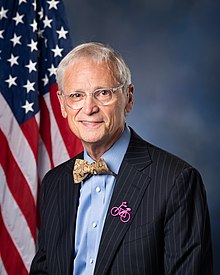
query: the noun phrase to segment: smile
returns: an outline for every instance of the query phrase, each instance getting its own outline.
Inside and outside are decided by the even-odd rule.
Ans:
[[[87,127],[95,127],[100,125],[103,121],[81,121],[82,124]]]

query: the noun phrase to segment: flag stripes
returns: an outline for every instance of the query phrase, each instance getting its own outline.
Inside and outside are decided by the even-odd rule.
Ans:
[[[8,148],[7,138],[6,138],[0,130],[0,137],[2,144],[2,158],[6,160],[10,160],[10,166],[5,162],[1,162],[4,173],[4,179],[3,183],[8,183],[3,187],[3,192],[6,187],[10,189],[10,191],[13,195],[13,197],[21,211],[25,217],[31,232],[34,239],[36,238],[36,222],[35,215],[32,214],[36,212],[35,201],[31,198],[33,197],[27,181],[25,179],[22,172],[19,168],[10,150],[4,150]],[[15,178],[18,183],[17,185],[13,184],[13,179]],[[23,183],[21,187],[19,183]],[[2,205],[2,212],[3,210],[3,203]],[[6,194],[4,198],[7,198]],[[19,198],[23,198],[22,200]]]

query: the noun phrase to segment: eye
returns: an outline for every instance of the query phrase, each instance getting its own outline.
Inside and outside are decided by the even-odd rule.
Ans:
[[[110,95],[112,94],[110,89],[100,89],[96,91],[95,92],[95,96],[99,98],[108,97],[112,96]]]
[[[73,93],[72,93],[68,95],[69,99],[74,100],[79,100],[83,99],[84,95],[85,97],[84,93],[79,92],[75,92]]]

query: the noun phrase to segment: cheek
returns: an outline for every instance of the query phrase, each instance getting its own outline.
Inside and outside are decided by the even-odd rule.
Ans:
[[[122,126],[124,126],[125,119],[125,115],[124,110],[122,106],[116,106],[111,114],[108,115],[109,121],[111,128],[118,128]]]
[[[76,114],[71,113],[71,114],[69,113],[68,112],[67,117],[68,124],[71,130],[74,134],[77,134],[78,130],[76,119]]]

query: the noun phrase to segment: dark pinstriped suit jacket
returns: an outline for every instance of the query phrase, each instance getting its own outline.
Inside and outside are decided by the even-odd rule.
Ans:
[[[106,219],[100,244],[98,256],[94,274],[99,275],[109,274],[118,275],[144,275],[175,274],[212,275],[212,255],[209,217],[204,188],[199,173],[187,163],[172,155],[148,143],[139,137],[132,129],[132,134],[130,143],[119,172],[109,209],[120,204],[125,200],[131,209],[131,220],[126,223],[121,222],[119,217],[112,217],[109,210]],[[62,164],[49,172],[45,177],[42,184],[40,210],[41,208],[41,228],[39,236],[39,249],[32,263],[30,274],[69,275],[73,272],[75,223],[77,212],[80,185],[74,185],[72,173],[75,158]],[[78,157],[82,158],[82,153]]]

